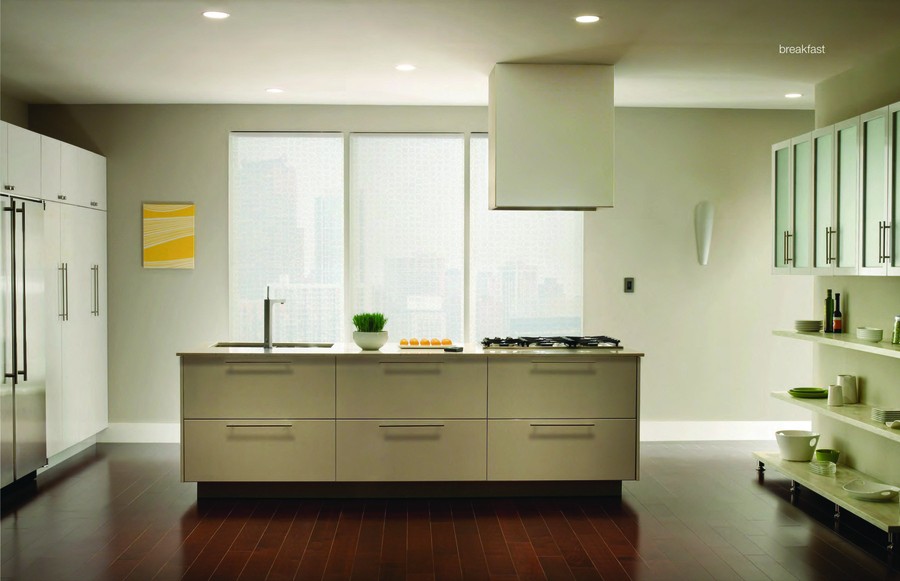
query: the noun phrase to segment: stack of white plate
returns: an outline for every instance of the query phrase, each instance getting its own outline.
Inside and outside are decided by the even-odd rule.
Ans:
[[[836,472],[836,463],[829,461],[811,461],[809,464],[809,469],[814,473],[825,476],[833,476]]]
[[[883,330],[878,328],[866,327],[858,327],[856,331],[857,338],[867,341],[880,342],[883,336]]]
[[[871,412],[871,419],[877,422],[882,423],[891,422],[896,420],[900,420],[900,410],[890,410],[874,407]]]
[[[822,328],[823,324],[821,320],[796,320],[794,325],[796,331],[801,332],[819,332]]]

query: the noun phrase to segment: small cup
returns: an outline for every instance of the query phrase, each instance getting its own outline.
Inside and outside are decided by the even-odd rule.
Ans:
[[[839,385],[829,385],[827,403],[828,406],[834,406],[834,407],[843,405],[843,398],[842,387]]]
[[[840,450],[830,449],[817,449],[815,452],[815,456],[816,460],[821,461],[828,461],[833,462],[837,464],[840,454]]]
[[[837,383],[842,387],[842,398],[844,404],[854,404],[858,402],[858,397],[857,380],[855,376],[851,375],[837,375]]]

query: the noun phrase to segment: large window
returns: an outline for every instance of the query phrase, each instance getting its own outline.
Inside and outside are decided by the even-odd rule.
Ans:
[[[583,217],[582,212],[522,211],[492,211],[488,209],[488,140],[486,135],[473,135],[470,139],[470,280],[469,290],[471,338],[476,339],[498,336],[582,335]]]
[[[353,312],[382,311],[389,317],[389,328],[394,337],[450,337],[459,342],[463,336],[463,294],[465,169],[463,135],[355,134],[350,137],[350,188],[352,307]]]
[[[230,315],[233,340],[262,339],[262,302],[268,285],[273,298],[287,299],[274,319],[275,341],[348,341],[352,313],[377,310],[387,314],[392,341],[404,337],[448,337],[456,341],[477,341],[486,336],[582,333],[583,218],[581,212],[488,211],[487,136],[471,135],[466,159],[466,137],[461,134],[382,134],[236,133],[231,136],[230,191]],[[345,139],[350,153],[345,164]]]
[[[286,299],[273,320],[273,337],[278,340],[341,341],[344,324],[344,240],[343,236],[344,196],[344,148],[342,134],[236,133],[231,136],[230,163],[230,321],[232,338],[242,340],[263,340],[263,300],[269,285],[272,298]]]

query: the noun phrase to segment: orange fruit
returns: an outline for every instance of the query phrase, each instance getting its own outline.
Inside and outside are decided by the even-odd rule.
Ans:
[[[405,346],[409,345],[409,341],[406,338],[402,338],[399,343],[401,346]]]
[[[430,342],[432,346],[437,346],[441,345],[441,340],[437,338],[432,338]]]
[[[452,343],[451,339],[447,338],[445,338],[441,340],[441,344],[444,345],[452,345]]]
[[[409,340],[409,344],[412,346],[418,346],[419,344],[419,340],[415,338],[413,338]]]

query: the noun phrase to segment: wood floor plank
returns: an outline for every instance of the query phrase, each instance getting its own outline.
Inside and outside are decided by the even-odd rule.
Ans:
[[[353,565],[351,580],[356,581],[369,581],[378,577],[384,533],[386,505],[383,501],[370,501],[365,504]]]
[[[229,499],[196,500],[196,485],[180,481],[180,455],[178,445],[107,444],[39,476],[33,491],[14,501],[5,495],[0,509],[0,581],[107,581],[163,579],[327,579],[436,581],[470,579],[498,581],[558,579],[591,580],[807,580],[900,581],[899,568],[883,558],[884,536],[850,514],[842,522],[842,533],[833,532],[829,503],[805,490],[796,505],[789,502],[788,481],[776,477],[758,482],[749,453],[754,443],[642,443],[642,481],[624,483],[622,497],[401,500],[277,500]]]

